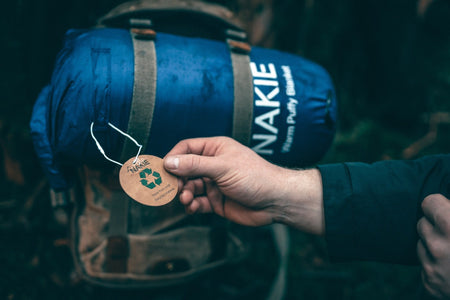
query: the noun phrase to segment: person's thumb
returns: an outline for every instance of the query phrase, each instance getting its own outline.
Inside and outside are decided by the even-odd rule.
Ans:
[[[187,177],[207,177],[212,179],[216,179],[219,175],[224,173],[226,166],[220,162],[220,160],[215,157],[205,156],[190,154],[180,155],[168,156],[164,158],[164,166],[167,171],[178,176]]]

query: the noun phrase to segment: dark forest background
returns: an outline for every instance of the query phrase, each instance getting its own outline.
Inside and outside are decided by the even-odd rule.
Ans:
[[[385,159],[411,159],[432,153],[449,153],[450,147],[450,0],[340,0],[272,0],[232,1],[218,1],[236,12],[249,30],[253,44],[298,54],[321,64],[330,72],[336,86],[339,105],[339,128],[333,146],[322,162],[357,161],[370,162]],[[49,81],[55,57],[61,46],[63,35],[70,28],[84,28],[93,26],[98,18],[123,0],[13,0],[3,1],[0,13],[0,219],[0,299],[78,298],[79,288],[70,277],[70,259],[63,229],[59,228],[52,219],[47,185],[36,159],[30,139],[28,124],[33,104],[41,88]],[[412,299],[416,296],[420,277],[418,268],[366,262],[331,264],[327,258],[325,244],[322,239],[291,230],[292,243],[289,276],[288,299]]]

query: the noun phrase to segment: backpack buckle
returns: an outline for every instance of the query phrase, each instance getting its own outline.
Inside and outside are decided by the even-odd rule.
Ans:
[[[228,45],[230,50],[236,53],[243,54],[249,54],[251,51],[251,47],[247,41],[247,35],[244,31],[240,31],[231,29],[229,29],[225,31],[226,37],[226,41]]]
[[[149,19],[139,19],[133,18],[129,20],[130,30],[134,35],[135,39],[148,40],[154,40],[156,36],[156,31],[152,30],[153,25],[151,20]]]

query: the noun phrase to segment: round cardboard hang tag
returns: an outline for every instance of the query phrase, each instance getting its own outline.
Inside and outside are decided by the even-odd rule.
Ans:
[[[166,204],[173,200],[176,196],[178,191],[178,187],[177,178],[166,171],[163,166],[163,159],[155,156],[147,155],[140,155],[134,164],[135,158],[130,158],[121,168],[119,174],[120,183],[124,191],[133,199],[142,204],[150,206],[161,206]]]

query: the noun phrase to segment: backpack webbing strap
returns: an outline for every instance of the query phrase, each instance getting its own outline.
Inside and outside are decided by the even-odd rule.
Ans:
[[[290,243],[289,238],[289,234],[288,230],[286,226],[281,224],[272,224],[271,229],[277,253],[279,257],[279,264],[277,273],[274,278],[269,294],[266,300],[275,300],[284,299],[285,292],[287,281],[287,271],[289,260],[289,247]]]
[[[114,192],[111,200],[110,213],[109,232],[106,249],[105,266],[105,271],[111,273],[127,273],[127,262],[129,254],[129,246],[127,236],[126,238],[128,207],[129,202],[128,197],[118,196]]]
[[[131,32],[134,50],[134,76],[133,97],[128,125],[127,133],[136,139],[142,146],[143,151],[145,151],[150,133],[154,109],[156,93],[156,82],[157,78],[156,61],[156,54],[154,40],[156,33],[150,28],[151,24],[151,20],[145,20],[131,19],[130,22],[132,26]],[[123,147],[121,160],[125,161],[135,155],[137,150],[135,145],[130,139],[126,139]]]
[[[239,142],[245,145],[249,146],[250,144],[251,131],[253,119],[253,82],[250,67],[250,59],[249,55],[251,48],[248,43],[245,42],[246,38],[245,32],[228,29],[226,32],[228,45],[230,50],[234,82],[234,101],[233,118],[232,137]]]
[[[131,25],[130,33],[132,38],[134,50],[134,77],[133,96],[127,132],[131,136],[142,145],[142,149],[145,151],[150,134],[155,102],[157,73],[156,66],[156,54],[154,40],[156,34],[151,28],[151,21],[143,19],[130,19],[130,27]],[[121,273],[125,273],[128,256],[128,240],[127,242],[129,199],[126,197],[118,197],[112,200],[110,210],[110,214],[106,266],[107,272]],[[131,140],[125,139],[120,160],[123,162],[136,155],[138,149]]]

